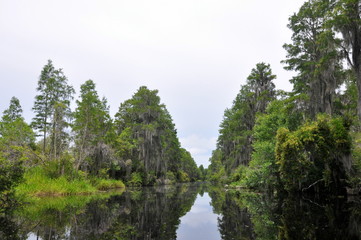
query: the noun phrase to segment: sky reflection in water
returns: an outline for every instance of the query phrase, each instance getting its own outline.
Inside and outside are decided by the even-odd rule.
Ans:
[[[202,196],[198,194],[197,198],[194,204],[191,209],[186,215],[181,218],[181,222],[177,231],[177,240],[187,240],[191,239],[204,240],[217,240],[221,239],[221,237],[218,228],[218,223],[217,219],[219,215],[213,213],[211,204],[210,206],[211,199],[207,193],[203,193],[205,194]]]

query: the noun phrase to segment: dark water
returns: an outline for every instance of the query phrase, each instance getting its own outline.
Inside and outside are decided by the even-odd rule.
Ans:
[[[164,240],[177,239],[181,240],[188,239],[202,240],[233,239],[361,239],[361,203],[359,199],[338,199],[331,201],[308,199],[304,197],[291,197],[284,199],[278,199],[270,198],[264,195],[232,190],[227,191],[222,188],[204,184],[197,184],[141,188],[92,196],[77,196],[62,198],[44,198],[29,202],[9,213],[0,215],[0,239],[91,239],[155,239]]]

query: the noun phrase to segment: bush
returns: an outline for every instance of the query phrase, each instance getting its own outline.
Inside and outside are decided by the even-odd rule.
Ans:
[[[24,170],[21,161],[11,162],[5,159],[0,157],[0,213],[9,211],[12,207],[17,202],[14,197],[14,189],[23,179],[23,174]]]
[[[190,182],[190,179],[187,173],[181,170],[178,172],[178,176],[179,182],[185,183],[183,182]]]
[[[176,182],[176,178],[175,174],[171,171],[167,171],[166,175],[166,179],[167,179],[171,182],[169,183],[173,183]]]
[[[317,192],[327,192],[333,194],[345,194],[346,179],[350,170],[351,150],[352,143],[347,125],[341,118],[331,118],[327,116],[319,115],[316,121],[304,124],[296,131],[291,132],[284,128],[279,129],[277,134],[276,157],[279,164],[279,169],[281,180],[287,192],[311,190]]]
[[[99,190],[105,190],[119,188],[124,188],[125,186],[122,181],[118,180],[110,179],[100,179],[96,182],[95,187]]]
[[[128,180],[128,185],[133,186],[142,186],[143,182],[142,175],[138,172],[134,172],[131,174],[131,178],[129,182]]]

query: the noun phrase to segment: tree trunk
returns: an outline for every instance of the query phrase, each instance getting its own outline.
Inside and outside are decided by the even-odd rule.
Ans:
[[[358,92],[357,105],[357,114],[360,121],[361,119],[361,65],[360,56],[361,58],[360,50],[358,55],[359,56],[354,56],[354,67],[356,79],[356,83]],[[356,51],[355,47],[354,50],[355,51]],[[359,50],[361,49],[357,49]]]
[[[46,143],[46,138],[47,130],[46,132],[47,127],[46,120],[47,122],[47,118],[45,118],[44,128],[43,141],[43,152],[45,155]]]

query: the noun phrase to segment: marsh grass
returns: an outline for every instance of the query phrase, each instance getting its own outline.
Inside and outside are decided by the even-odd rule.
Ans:
[[[120,181],[116,180],[95,178],[89,179],[85,177],[77,178],[70,180],[65,176],[61,176],[57,178],[52,178],[48,176],[43,168],[39,167],[34,167],[26,171],[24,175],[24,182],[16,188],[16,193],[20,196],[28,195],[33,196],[54,196],[73,195],[77,195],[81,194],[85,195],[94,193],[100,190],[106,190],[116,188],[124,188],[124,184]]]

